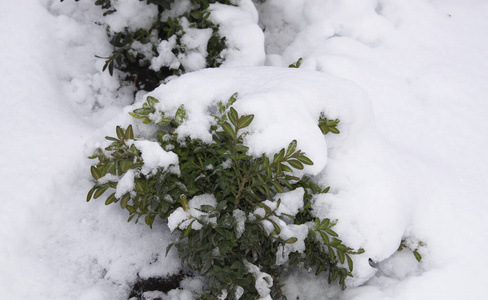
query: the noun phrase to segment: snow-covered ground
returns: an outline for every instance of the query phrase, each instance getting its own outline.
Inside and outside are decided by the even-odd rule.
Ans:
[[[331,186],[331,193],[317,200],[317,211],[340,220],[336,228],[349,246],[365,248],[366,252],[355,258],[355,276],[345,293],[326,285],[326,279],[303,273],[290,275],[286,289],[289,299],[422,299],[484,299],[488,282],[488,158],[488,2],[484,0],[268,0],[254,8],[250,1],[242,0],[240,12],[214,6],[216,20],[229,23],[226,34],[237,33],[229,40],[235,46],[229,53],[229,63],[221,70],[200,71],[183,76],[154,91],[155,95],[166,99],[168,110],[184,102],[192,115],[199,121],[205,105],[239,91],[238,110],[256,115],[250,140],[252,151],[275,151],[294,138],[316,163],[308,172],[319,176],[321,181]],[[126,223],[126,212],[114,206],[105,206],[102,201],[84,202],[91,183],[86,149],[106,135],[112,135],[116,124],[135,122],[126,115],[133,100],[131,87],[120,87],[117,78],[101,72],[104,61],[93,57],[111,51],[102,28],[94,24],[92,1],[22,0],[1,0],[0,5],[0,135],[3,141],[0,159],[0,299],[124,299],[137,276],[146,277],[178,273],[181,267],[175,253],[163,256],[171,237],[165,224],[157,223],[152,230],[143,224]],[[322,112],[341,119],[341,135],[317,139],[316,117]],[[422,262],[418,263],[410,251],[395,252],[403,237],[414,247],[421,241]],[[170,299],[188,299],[190,290],[199,288],[198,282],[187,279],[180,290],[171,291]],[[295,71],[285,67],[303,57],[302,67]],[[257,26],[258,14],[260,27],[265,28],[264,39]],[[138,94],[136,107],[143,95]],[[369,266],[369,257],[376,267]]]

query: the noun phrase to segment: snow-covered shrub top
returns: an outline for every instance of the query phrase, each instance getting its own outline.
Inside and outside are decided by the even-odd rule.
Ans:
[[[306,166],[305,171],[310,174],[316,175],[324,169],[327,159],[327,148],[333,147],[346,139],[353,139],[371,130],[372,113],[369,100],[362,91],[350,82],[322,73],[296,69],[288,69],[269,67],[242,67],[238,68],[230,68],[208,69],[184,75],[180,78],[170,81],[148,94],[162,101],[155,105],[158,110],[174,113],[182,104],[186,108],[188,119],[176,129],[179,136],[187,136],[209,142],[212,136],[207,129],[213,121],[211,109],[215,109],[217,102],[227,98],[235,92],[239,93],[239,101],[234,105],[239,112],[256,115],[251,127],[252,134],[245,137],[251,153],[258,155],[262,153],[273,154],[294,139],[298,141],[302,150],[314,161],[314,166]],[[341,134],[325,139],[316,122],[323,113],[329,119],[341,119]]]

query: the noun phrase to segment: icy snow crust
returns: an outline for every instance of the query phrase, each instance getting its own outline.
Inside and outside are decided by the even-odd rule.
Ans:
[[[485,299],[488,268],[486,230],[488,226],[487,140],[488,88],[488,4],[482,0],[343,1],[325,0],[268,0],[258,6],[265,39],[256,27],[257,15],[250,1],[240,1],[242,22],[233,19],[233,29],[248,33],[236,35],[230,52],[249,48],[247,57],[229,54],[229,69],[203,71],[174,80],[154,92],[168,109],[176,109],[179,103],[187,103],[191,119],[181,133],[204,137],[209,118],[208,108],[238,91],[241,95],[235,105],[241,112],[256,114],[249,139],[253,153],[277,151],[295,138],[316,164],[304,171],[317,175],[319,181],[332,187],[328,195],[315,198],[316,214],[339,219],[336,229],[350,247],[367,249],[365,254],[355,257],[355,276],[345,293],[303,269],[287,275],[285,291],[289,299],[393,300],[408,299]],[[115,125],[129,125],[127,112],[140,104],[144,95],[138,95],[136,105],[121,109],[133,102],[132,87],[121,85],[118,79],[100,71],[104,63],[93,56],[111,52],[103,28],[93,23],[101,11],[89,1],[25,0],[1,0],[0,5],[0,34],[4,42],[0,50],[0,81],[2,154],[0,158],[1,205],[0,224],[0,299],[74,299],[91,300],[124,299],[138,274],[142,278],[178,273],[182,267],[173,250],[164,258],[164,250],[172,238],[166,224],[155,223],[152,230],[143,224],[126,223],[127,214],[115,206],[106,208],[101,201],[84,202],[90,186],[88,161],[82,147],[92,136],[97,141],[114,132]],[[341,119],[341,135],[321,137],[314,125],[320,111]],[[200,279],[186,278],[178,289],[165,294],[170,299],[188,299],[203,286]],[[408,250],[395,252],[403,236],[413,245],[421,239],[427,246],[419,250],[424,259],[419,265]],[[282,69],[302,56],[302,70]],[[260,65],[264,61],[275,68],[234,68],[238,66]],[[117,1],[140,10],[139,1]],[[129,22],[145,22],[128,17]],[[230,17],[224,12],[216,18]],[[130,174],[125,189],[130,188]]]

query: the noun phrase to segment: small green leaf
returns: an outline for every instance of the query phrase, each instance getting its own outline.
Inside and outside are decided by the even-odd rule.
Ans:
[[[236,93],[235,93],[229,98],[227,103],[226,106],[228,108],[236,102],[238,95],[237,91]]]
[[[184,238],[186,238],[190,233],[192,229],[192,225],[194,221],[192,221],[188,226],[184,232],[182,236]]]
[[[281,170],[284,172],[292,172],[293,170],[288,166],[284,164],[280,164]],[[303,165],[302,168],[303,170]]]
[[[334,134],[338,134],[341,132],[335,127],[329,127],[329,131]]]
[[[281,229],[279,225],[275,222],[272,220],[268,218],[269,219],[265,219],[268,221],[273,225],[275,233],[278,235],[281,233]]]
[[[232,107],[231,106],[229,113],[227,115],[232,124],[237,127],[237,122],[239,118],[238,115],[237,111]]]
[[[416,250],[414,250],[413,253],[415,257],[418,262],[421,262],[422,258],[422,257],[418,251]]]
[[[175,122],[177,125],[181,125],[186,117],[186,111],[183,104],[178,109],[175,115]]]
[[[104,185],[104,186],[98,188],[95,192],[93,198],[96,199],[100,197],[109,187],[108,185]]]
[[[92,177],[96,180],[97,180],[102,177],[101,173],[97,167],[93,166],[92,165],[90,169]]]
[[[298,238],[294,237],[292,237],[288,239],[284,242],[287,244],[292,244],[298,241]]]
[[[156,216],[155,214],[149,214],[145,216],[145,222],[151,229]]]
[[[137,215],[135,214],[131,214],[128,219],[127,222],[129,222]]]
[[[347,263],[350,271],[352,272],[353,270],[353,262],[351,258],[347,253],[346,255]]]
[[[116,163],[115,161],[111,161],[107,163],[105,167],[106,171],[106,173],[115,174],[116,170]]]
[[[277,182],[276,181],[272,181],[272,183],[278,193],[283,193],[284,191],[283,187]]]
[[[134,139],[134,135],[132,125],[129,125],[126,130],[125,132],[124,139],[125,140],[130,140]]]
[[[89,202],[91,199],[93,195],[93,194],[95,191],[97,187],[96,186],[91,189],[90,190],[87,195],[86,201]]]
[[[216,210],[219,211],[223,210],[226,205],[227,205],[227,201],[225,200],[221,201],[217,204]]]
[[[330,240],[328,236],[325,232],[321,231],[319,231],[323,241],[324,241],[325,245],[330,245]]]
[[[219,101],[217,105],[218,105],[218,109],[220,114],[223,114],[224,113],[226,108],[225,107],[221,101]]]
[[[119,142],[119,140],[113,137],[106,136],[105,139],[110,141]]]
[[[119,166],[121,174],[126,172],[133,167],[133,164],[131,160],[121,160],[123,161],[119,161]]]
[[[301,155],[297,157],[298,160],[304,164],[308,165],[312,165],[314,164],[312,160],[307,157],[303,155]]]
[[[289,65],[289,68],[299,68],[301,66],[302,58],[300,58],[297,60],[298,61],[294,63]]]
[[[164,114],[162,114],[161,119],[160,121],[156,123],[157,125],[162,126],[166,126],[170,124],[172,120],[169,118],[164,116]],[[184,116],[183,119],[179,120],[176,120],[175,118],[175,122],[177,125],[181,125],[183,123],[184,119]],[[151,122],[148,118],[148,122],[147,124]],[[146,122],[146,121],[147,120],[143,121]]]
[[[330,224],[330,219],[327,218],[323,220],[320,223],[320,227],[322,230],[328,228]]]
[[[297,145],[297,141],[295,140],[293,140],[289,145],[287,149],[286,154],[287,157],[293,153],[295,152]]]
[[[108,65],[109,74],[112,76],[113,76],[114,62],[115,61],[111,60]]]
[[[144,108],[139,108],[134,110],[133,113],[136,114],[144,116],[146,116],[154,112],[155,110],[153,108],[147,107],[142,107]]]
[[[208,213],[215,210],[215,208],[213,206],[209,205],[202,205],[199,210],[203,212]]]
[[[105,205],[108,205],[116,201],[117,199],[115,197],[115,193],[113,193],[109,196],[108,196],[105,202]]]
[[[303,170],[304,168],[303,164],[298,160],[288,160],[287,162],[294,168],[299,170]]]
[[[275,154],[273,159],[273,163],[280,162],[282,161],[285,155],[285,149],[283,149],[285,148],[281,149],[279,153]]]
[[[333,247],[327,246],[328,250],[328,253],[330,257],[330,259],[333,263],[336,259],[336,257],[334,252],[332,248]]]
[[[320,264],[315,273],[315,276],[317,276],[322,272],[324,271],[324,265],[322,264]]]
[[[354,254],[361,254],[365,253],[365,250],[362,248],[358,249],[355,253],[354,251]]]
[[[129,112],[129,116],[130,115],[135,118],[138,119],[145,119],[145,116],[142,116],[137,114],[133,112]]]
[[[129,200],[130,200],[130,193],[126,193],[122,198],[120,204],[121,208],[125,209],[127,205]]]
[[[248,115],[246,116],[241,116],[243,117],[239,118],[237,128],[241,129],[246,127],[250,125],[252,123],[254,116],[255,115]]]
[[[150,96],[147,97],[147,102],[149,106],[154,108],[154,105],[157,103],[159,103],[159,100],[157,98]]]
[[[166,248],[165,256],[167,256],[170,250],[175,244],[177,242],[171,242]]]
[[[330,235],[334,237],[338,237],[338,234],[331,229],[329,228],[324,228],[325,231]]]
[[[234,130],[231,125],[227,122],[224,122],[222,125],[222,127],[227,134],[234,138],[235,138],[236,134]]]
[[[125,139],[124,138],[124,130],[119,126],[116,127],[116,131],[117,137],[121,140]]]

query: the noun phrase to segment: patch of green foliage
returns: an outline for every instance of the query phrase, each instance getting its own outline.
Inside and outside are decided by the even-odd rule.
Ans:
[[[160,168],[154,173],[144,175],[141,170],[144,164],[140,150],[135,146],[132,126],[116,128],[116,137],[105,137],[111,144],[104,149],[97,149],[91,158],[99,161],[90,169],[96,185],[88,192],[87,200],[100,197],[110,189],[116,188],[120,178],[131,169],[134,173],[134,189],[117,197],[115,192],[108,194],[105,204],[119,203],[120,207],[129,212],[129,220],[142,218],[151,227],[157,216],[165,222],[177,210],[191,214],[190,203],[194,197],[205,195],[214,195],[216,205],[202,205],[197,208],[200,213],[191,215],[174,228],[180,235],[166,248],[176,247],[180,258],[189,268],[208,278],[208,285],[200,299],[220,299],[219,295],[227,295],[228,299],[256,299],[268,294],[274,299],[286,299],[281,290],[280,276],[291,266],[299,265],[316,274],[327,273],[329,282],[338,281],[344,289],[346,277],[352,276],[353,266],[351,255],[363,253],[363,248],[356,251],[344,244],[333,228],[336,222],[327,218],[321,219],[314,216],[312,202],[314,195],[326,193],[330,190],[315,183],[311,177],[296,177],[293,170],[301,170],[314,163],[298,147],[296,139],[272,156],[262,155],[256,157],[249,154],[249,149],[245,142],[245,136],[250,134],[248,130],[254,119],[254,115],[241,115],[232,106],[238,97],[235,93],[226,103],[218,102],[218,111],[209,130],[212,136],[212,142],[177,136],[176,129],[188,118],[183,105],[173,115],[157,110],[158,99],[149,96],[142,107],[131,112],[132,116],[151,126],[158,126],[157,140],[162,149],[175,153],[179,160],[177,173],[171,168]],[[303,188],[303,205],[295,216],[277,212],[282,202],[278,195]],[[284,238],[280,233],[288,226],[304,226],[308,232],[301,240],[295,236]],[[291,252],[283,262],[278,263],[277,259],[289,245],[301,242],[305,244],[304,252]],[[320,117],[320,129],[324,132],[338,133],[337,127],[338,121],[330,122]]]

